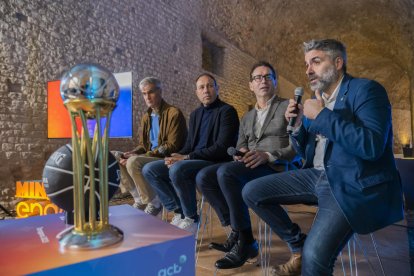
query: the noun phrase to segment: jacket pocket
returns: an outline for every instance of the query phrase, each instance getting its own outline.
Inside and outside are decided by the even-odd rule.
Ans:
[[[361,187],[361,190],[381,184],[385,182],[389,182],[393,180],[394,180],[395,175],[393,173],[389,172],[381,172],[376,174],[364,177],[358,179],[358,181]]]

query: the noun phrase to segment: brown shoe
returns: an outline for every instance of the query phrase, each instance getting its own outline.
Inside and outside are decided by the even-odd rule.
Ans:
[[[299,253],[296,253],[292,254],[288,262],[284,264],[276,266],[277,267],[272,267],[271,273],[272,275],[283,276],[300,276],[301,274],[301,254]]]

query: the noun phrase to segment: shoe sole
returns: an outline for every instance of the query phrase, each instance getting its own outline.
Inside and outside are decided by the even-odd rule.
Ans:
[[[212,249],[222,252],[226,253],[230,252],[230,250],[226,250],[222,248],[218,248],[214,246],[210,245],[207,247],[211,250]]]
[[[258,259],[255,260],[257,261],[252,262],[248,262],[251,260],[255,258],[259,255],[259,253],[257,250],[255,253],[250,255],[243,264],[236,266],[227,267],[225,268],[221,267],[221,268],[216,265],[215,265],[217,269],[232,269],[242,267],[245,263],[254,264],[258,262]]]

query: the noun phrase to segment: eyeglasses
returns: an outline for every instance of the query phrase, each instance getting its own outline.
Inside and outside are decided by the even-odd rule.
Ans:
[[[252,77],[251,79],[257,82],[258,83],[259,83],[264,79],[266,81],[272,80],[274,79],[274,75],[272,74],[267,74],[265,75],[257,75]]]

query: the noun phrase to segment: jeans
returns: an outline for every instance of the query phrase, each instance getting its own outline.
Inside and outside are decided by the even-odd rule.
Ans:
[[[186,217],[193,217],[197,215],[196,187],[195,180],[197,173],[204,167],[214,164],[213,162],[202,160],[184,160],[176,162],[169,169],[164,163],[164,159],[146,164],[141,171],[148,182],[157,193],[164,207],[169,211],[174,211],[181,208]]]
[[[280,173],[260,178],[247,183],[243,191],[243,198],[248,206],[254,210],[272,229],[280,238],[286,242],[293,253],[302,252],[302,275],[332,275],[334,266],[337,256],[353,234],[352,230],[333,195],[324,171],[311,168]],[[318,211],[306,240],[298,225],[292,222],[286,212],[280,205],[300,204],[299,203],[318,205]]]
[[[267,175],[275,173],[273,169],[267,165],[262,165],[255,168],[247,168],[244,163],[236,161],[222,164],[218,168],[217,164],[209,167],[202,169],[197,176],[197,185],[199,189],[216,212],[223,226],[229,225],[229,220],[233,230],[243,230],[251,228],[251,224],[248,209],[242,198],[242,190],[244,186],[248,181]],[[217,176],[215,178],[215,171]]]

